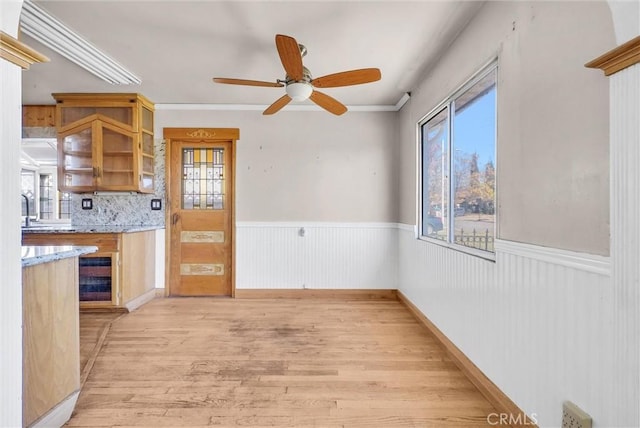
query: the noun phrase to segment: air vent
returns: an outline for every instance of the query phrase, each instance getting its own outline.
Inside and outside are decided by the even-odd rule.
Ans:
[[[563,403],[563,409],[562,428],[592,428],[592,420],[590,416],[574,404],[568,401]]]

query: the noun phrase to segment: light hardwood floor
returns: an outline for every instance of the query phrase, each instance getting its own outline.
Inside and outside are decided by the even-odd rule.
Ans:
[[[91,370],[108,332],[111,323],[125,313],[118,311],[95,311],[81,311],[79,319],[80,339],[80,362],[81,384],[83,384]]]
[[[396,426],[443,427],[487,426],[487,415],[496,411],[452,362],[430,334],[399,301],[286,300],[247,300],[204,298],[159,298],[114,322],[84,386],[69,426],[148,426],[264,426],[297,427],[307,426],[392,427]]]

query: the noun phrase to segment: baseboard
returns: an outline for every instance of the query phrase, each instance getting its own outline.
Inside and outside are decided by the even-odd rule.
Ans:
[[[532,428],[538,426],[516,404],[493,383],[484,373],[419,310],[399,289],[396,293],[398,300],[406,306],[409,310],[432,334],[447,352],[458,367],[480,392],[494,407],[499,414],[512,415],[508,420],[512,422],[517,421],[522,423],[511,423],[510,426],[515,427],[525,427]]]
[[[388,289],[235,289],[235,298],[244,299],[322,299],[355,300],[397,300],[396,294],[396,290]]]
[[[60,427],[66,424],[66,423],[70,418],[75,407],[80,391],[80,390],[75,391],[30,426],[30,428],[41,428]]]
[[[130,312],[134,310],[147,303],[156,297],[156,289],[154,288],[149,290],[143,294],[131,300],[125,304],[126,309]]]

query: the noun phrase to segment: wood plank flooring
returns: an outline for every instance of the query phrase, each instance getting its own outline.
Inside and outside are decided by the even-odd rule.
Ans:
[[[83,311],[81,310],[79,318],[80,342],[80,383],[82,387],[92,369],[96,359],[101,349],[111,324],[114,321],[126,313],[122,311],[103,311],[97,310]]]
[[[495,410],[453,363],[426,329],[418,323],[399,301],[282,300],[278,299],[243,300],[206,298],[159,298],[113,322],[81,394],[72,418],[66,425],[72,427],[183,426],[315,427],[458,427],[487,426],[487,415]]]
[[[85,368],[87,363],[91,357],[95,347],[100,344],[97,344],[104,330],[108,324],[122,315],[122,312],[104,311],[82,311],[80,315],[79,323],[80,327],[80,371],[82,372]]]

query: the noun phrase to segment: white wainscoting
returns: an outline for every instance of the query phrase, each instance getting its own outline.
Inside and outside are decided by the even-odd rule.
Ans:
[[[604,257],[501,240],[497,240],[495,262],[416,239],[413,225],[386,223],[238,222],[236,226],[236,288],[244,289],[398,289],[416,306],[507,395],[524,411],[535,417],[540,427],[559,426],[563,401],[570,400],[588,412],[599,426],[616,426],[618,406],[614,394],[602,394],[614,389],[617,382],[624,381],[613,354],[609,351],[620,336],[613,327],[616,317],[616,297],[610,275],[610,259]]]
[[[397,289],[397,235],[398,225],[394,223],[321,223],[299,222],[236,222],[236,289]],[[305,229],[302,237],[301,229]]]
[[[616,376],[607,389],[603,390],[603,396],[609,397],[612,407],[617,409],[617,419],[612,420],[610,426],[640,426],[640,350],[640,155],[640,64],[636,64],[610,76],[610,168],[611,174],[610,191],[610,203],[612,275],[613,300],[609,302],[614,313],[612,324],[613,345],[608,350],[615,362]]]
[[[495,262],[426,242],[415,240],[414,226],[400,225],[399,230],[399,290],[413,303],[507,395],[524,411],[534,415],[540,426],[559,426],[561,418],[561,408],[563,400],[571,400],[589,413],[600,426],[610,426],[616,404],[602,393],[616,377],[615,361],[608,350],[612,343],[611,327],[614,315],[612,308],[613,293],[609,273],[609,258],[506,241],[497,240]]]

